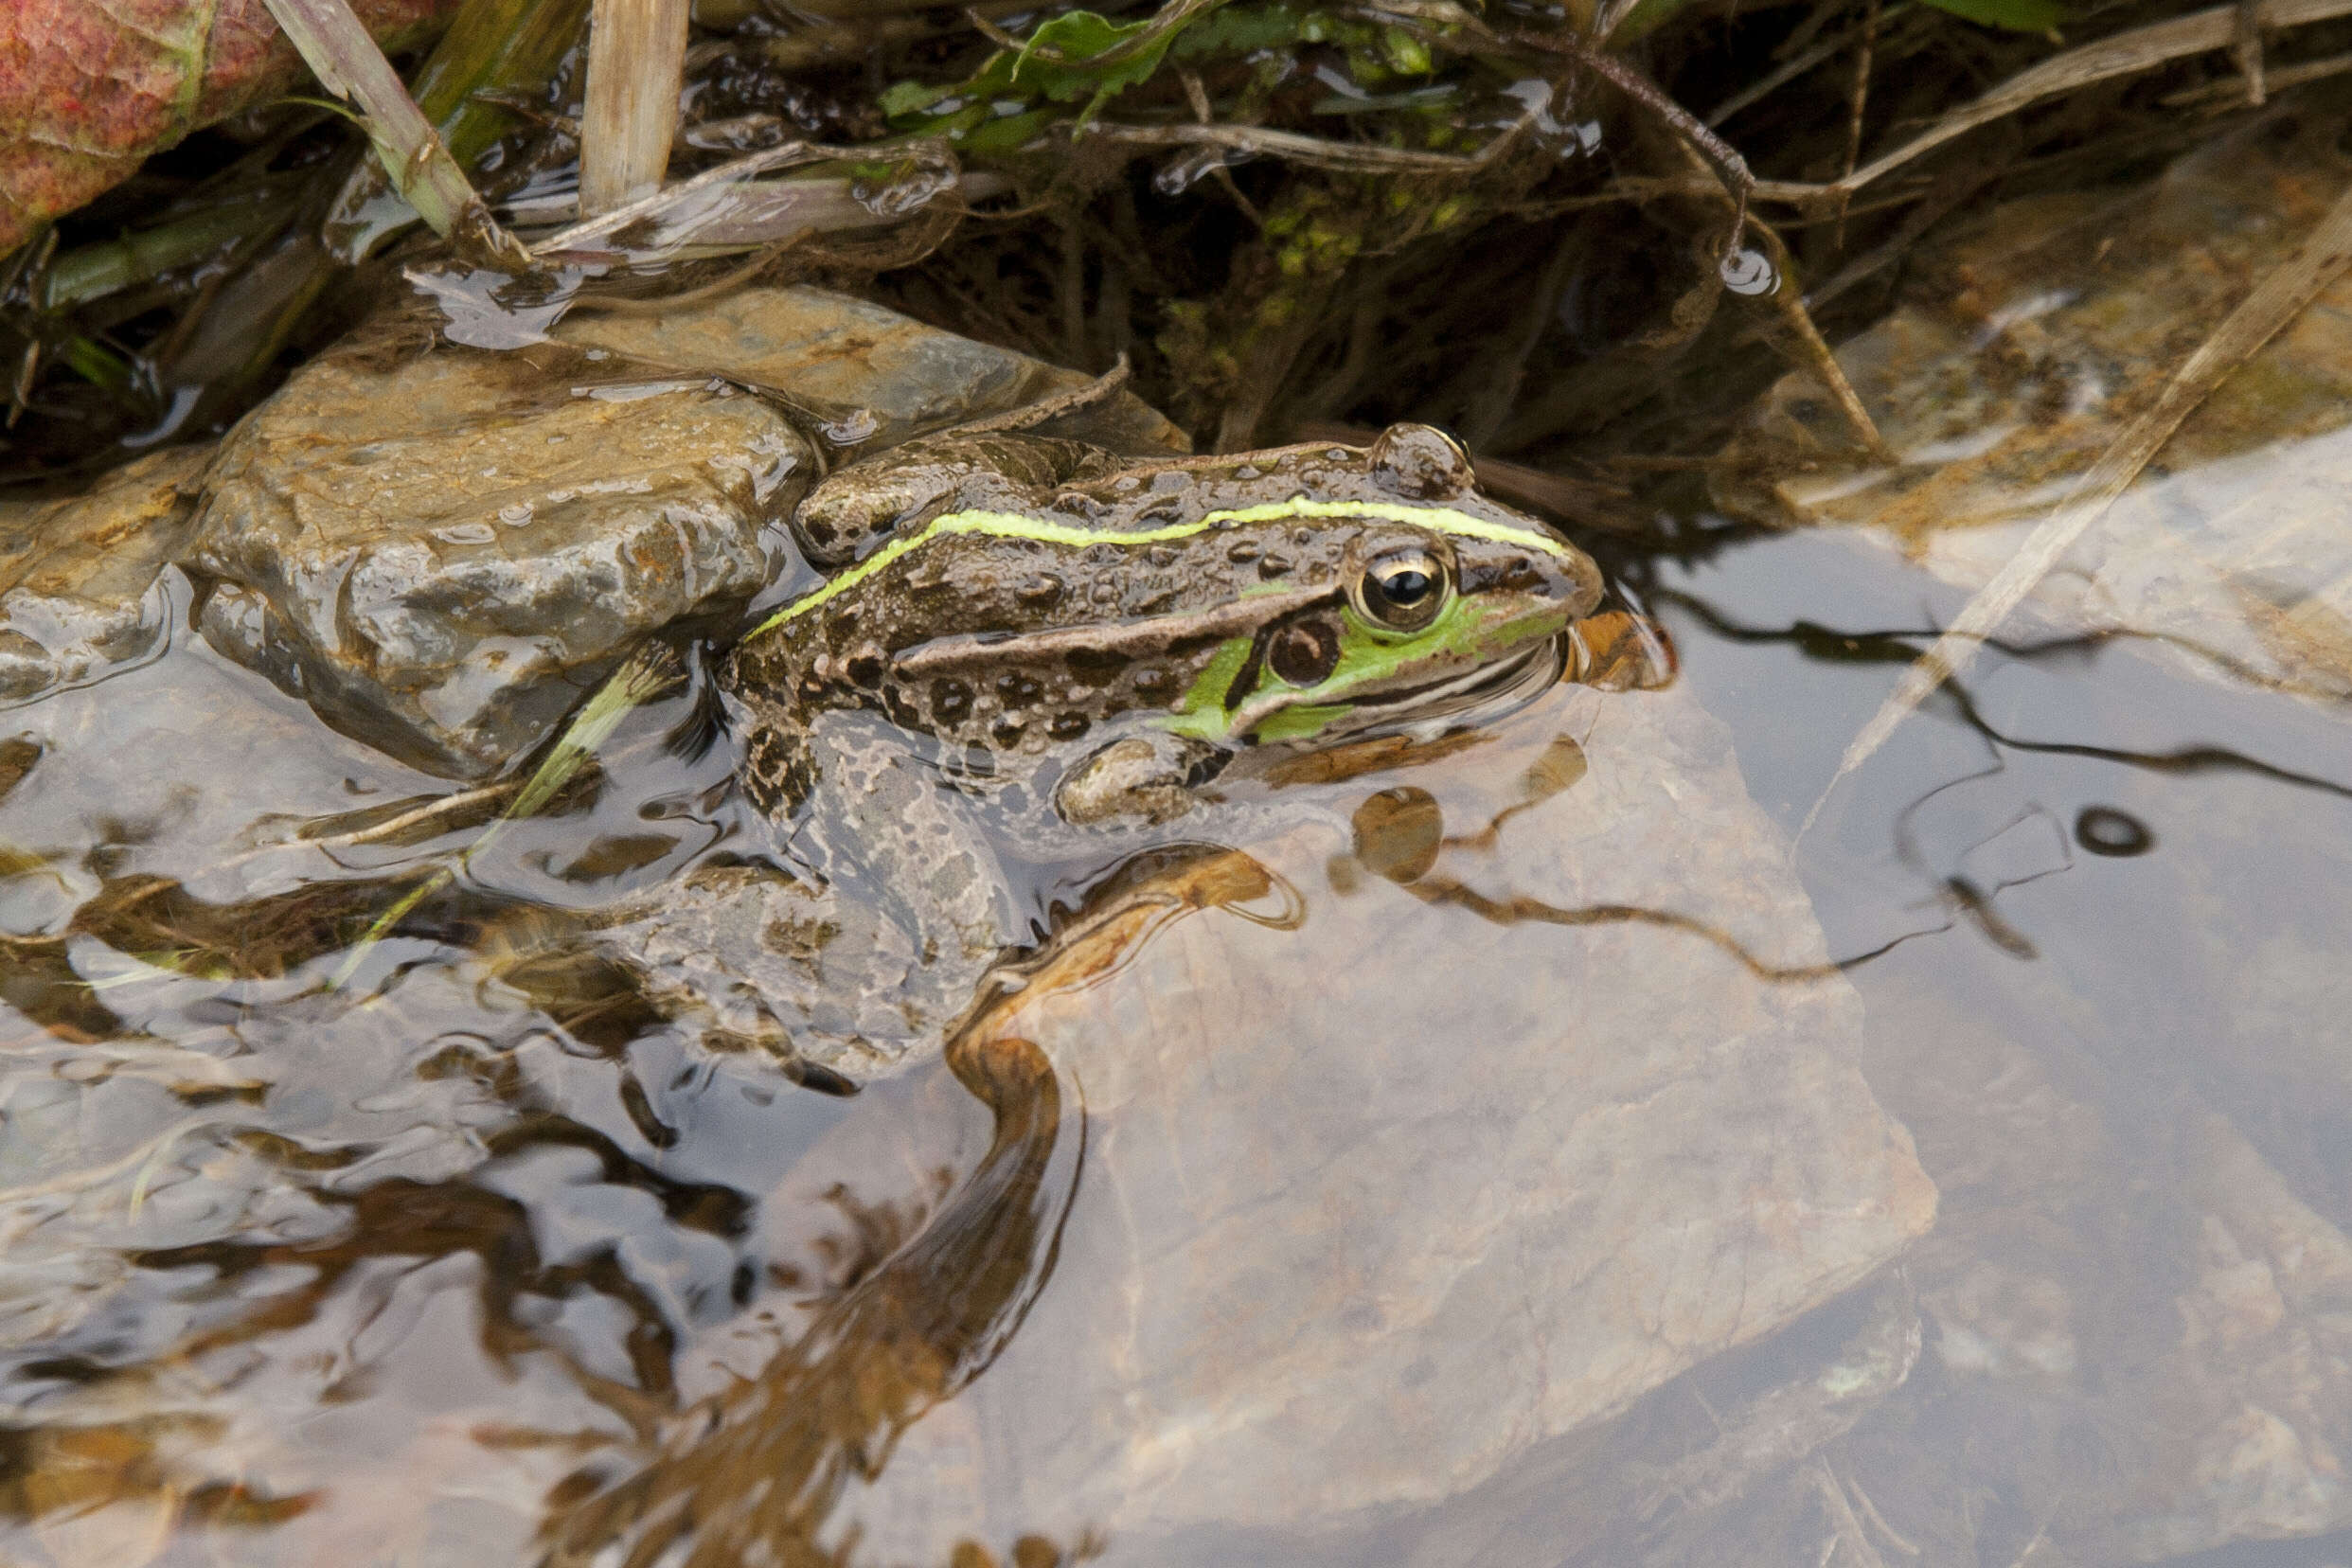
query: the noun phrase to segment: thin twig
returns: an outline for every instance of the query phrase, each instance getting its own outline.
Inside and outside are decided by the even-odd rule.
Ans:
[[[1509,35],[1512,42],[1541,51],[1564,56],[1603,78],[1659,117],[1708,163],[1732,197],[1735,213],[1724,253],[1726,258],[1737,249],[1746,221],[1748,204],[1757,185],[1742,155],[1654,83],[1624,61],[1600,50],[1571,33],[1538,33],[1524,30]]]
[[[1842,167],[1844,175],[1851,175],[1857,164],[1864,132],[1864,120],[1880,12],[1879,0],[1868,0],[1864,19],[1861,31],[1849,100],[1848,132]],[[1842,203],[1832,238],[1833,249],[1844,250],[1845,215]]]
[[[1817,1454],[1807,1471],[1823,1500],[1836,1534],[1835,1539],[1850,1552],[1862,1568],[1888,1568],[1883,1558],[1870,1543],[1841,1486],[1823,1458]]]
[[[2265,68],[2263,80],[2267,93],[2274,94],[2304,83],[2352,71],[2352,53],[2335,55],[2277,68]],[[2244,95],[2244,83],[2223,80],[2170,94],[2159,100],[2161,107],[2175,108],[2222,102]]]
[[[1198,73],[1189,69],[1179,69],[1178,76],[1197,123],[1206,125],[1214,123],[1215,116],[1212,102]],[[1240,189],[1229,168],[1220,159],[1211,174],[1255,226],[1262,231],[1265,220],[1255,205]]]
[[[1728,119],[1810,69],[1840,53],[1853,42],[1858,27],[1813,45],[1724,100],[1704,117],[1709,128],[1719,128]],[[1899,0],[1879,11],[1878,20],[1882,25],[1911,10],[1910,0]]]
[[[1811,827],[1834,787],[1878,750],[1899,723],[1945,681],[1967,669],[1978,648],[2136,478],[2183,421],[2221,382],[2254,354],[2352,265],[2352,188],[2346,188],[2294,256],[2270,273],[2171,377],[2152,405],[2119,435],[2005,565],[1973,597],[1932,647],[1908,668],[1898,686],[1846,749],[1832,778],[1809,813],[1799,835]]]
[[[1882,1538],[1908,1557],[1916,1558],[1922,1556],[1920,1548],[1894,1528],[1858,1482],[1849,1474],[1845,1481],[1845,1488],[1859,1508],[1863,1519],[1879,1532]]]
[[[1831,395],[1857,443],[1880,462],[1891,464],[1899,461],[1885,443],[1871,416],[1818,329],[1793,283],[1793,262],[1778,234],[1760,220],[1750,217],[1747,227],[1763,247],[1780,280],[1772,296],[1787,330],[1795,337],[1800,361]]]

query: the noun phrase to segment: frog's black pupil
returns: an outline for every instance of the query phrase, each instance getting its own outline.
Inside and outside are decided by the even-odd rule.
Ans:
[[[1411,606],[1426,597],[1433,586],[1433,579],[1426,574],[1409,568],[1391,573],[1379,580],[1384,597],[1400,606]]]

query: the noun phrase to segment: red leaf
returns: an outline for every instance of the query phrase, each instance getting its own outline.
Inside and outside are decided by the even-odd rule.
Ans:
[[[305,81],[307,72],[259,0],[7,0],[0,4],[0,254],[21,242],[42,221],[69,212],[127,177],[146,156],[169,147],[191,132]],[[461,0],[353,0],[353,9],[387,50],[419,43],[454,11]]]

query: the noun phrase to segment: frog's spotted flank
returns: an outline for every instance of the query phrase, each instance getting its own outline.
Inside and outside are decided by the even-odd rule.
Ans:
[[[949,534],[985,535],[1079,548],[1104,544],[1139,545],[1186,539],[1223,526],[1269,523],[1296,518],[1363,518],[1392,521],[1465,538],[1516,545],[1563,560],[1575,553],[1570,545],[1534,530],[1483,519],[1452,508],[1354,501],[1320,501],[1301,496],[1286,501],[1210,512],[1190,521],[1129,532],[1111,533],[1015,513],[976,510],[943,514],[911,536],[890,542],[869,558],[774,614],[749,635],[758,637],[843,595],[935,539]]]

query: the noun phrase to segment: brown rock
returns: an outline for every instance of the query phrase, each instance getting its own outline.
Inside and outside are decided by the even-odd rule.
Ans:
[[[194,508],[193,484],[206,454],[194,449],[177,449],[150,455],[107,474],[90,493],[60,501],[0,503],[0,701],[22,701],[85,681],[156,650],[170,622],[160,574],[186,543]]]
[[[212,584],[199,621],[212,646],[308,700],[329,722],[424,769],[462,776],[491,772],[535,743],[644,636],[682,617],[739,610],[769,579],[784,547],[780,522],[808,482],[813,454],[797,430],[764,401],[705,378],[621,382],[577,355],[542,371],[532,357],[447,349],[388,365],[357,347],[314,361],[230,435],[208,478],[192,567]]]

